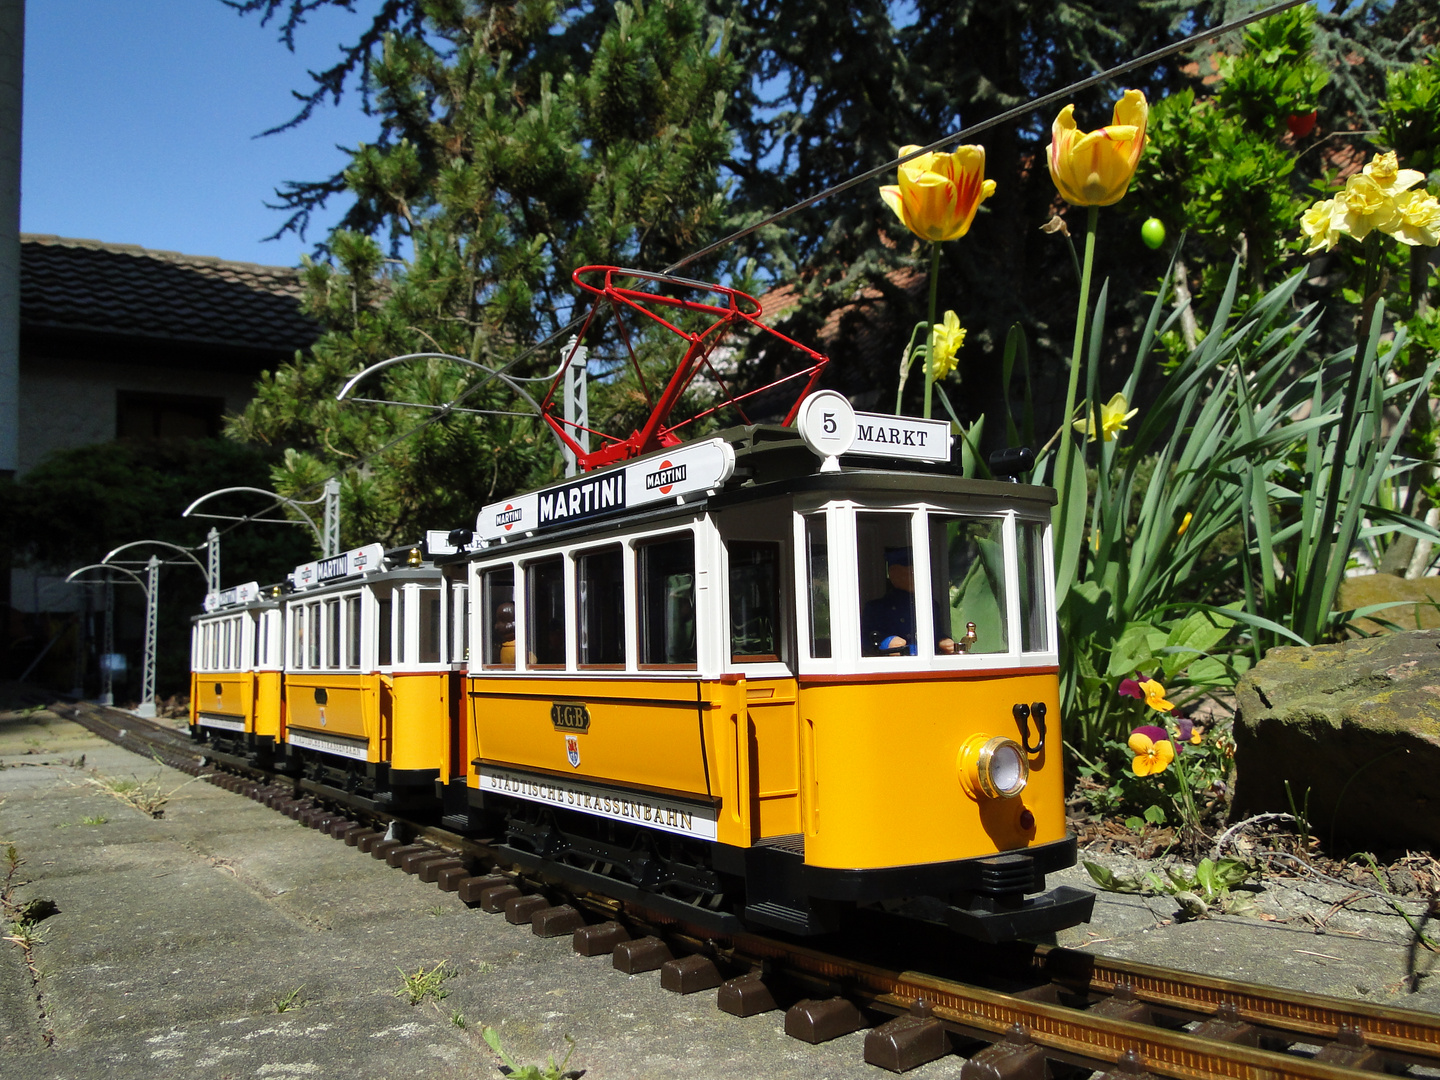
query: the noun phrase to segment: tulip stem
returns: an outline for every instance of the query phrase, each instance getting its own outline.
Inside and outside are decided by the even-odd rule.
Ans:
[[[1064,537],[1067,525],[1066,516],[1068,506],[1067,489],[1071,456],[1074,451],[1074,438],[1071,432],[1071,423],[1076,405],[1081,361],[1088,319],[1088,299],[1090,290],[1099,207],[1091,205],[1088,209],[1084,255],[1080,286],[1080,295],[1065,406],[1060,429],[1057,466],[1053,476],[1053,483],[1059,495],[1057,535]]]
[[[938,291],[938,282],[941,248],[940,242],[936,241],[932,243],[932,255],[929,276],[929,301],[927,338],[925,348],[925,375],[923,409],[923,418],[930,419],[932,414],[932,399],[934,379],[934,366],[932,354],[934,346]]]

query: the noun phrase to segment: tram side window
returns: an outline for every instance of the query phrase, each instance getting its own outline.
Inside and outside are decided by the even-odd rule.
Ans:
[[[419,590],[419,652],[418,663],[440,663],[441,654],[442,593],[438,587],[426,587]]]
[[[516,620],[514,600],[514,570],[510,565],[484,572],[482,581],[483,620],[482,624],[483,662],[485,666],[513,668],[515,664],[515,646]]]
[[[242,615],[234,618],[235,623],[233,645],[231,657],[231,667],[235,670],[241,670],[245,667],[244,658],[244,633],[246,616]]]
[[[728,544],[729,566],[730,645],[732,662],[774,662],[779,660],[780,591],[779,580],[780,545],[776,543],[735,541]]]
[[[309,639],[308,658],[308,667],[313,670],[321,667],[322,652],[321,619],[321,606],[318,602],[307,605],[306,612],[308,625],[307,634]]]
[[[1002,519],[931,514],[929,522],[932,586],[937,612],[937,637],[951,637],[956,643],[955,652],[982,653],[1009,652],[1003,530]]]
[[[360,666],[361,641],[360,637],[361,617],[361,596],[356,595],[345,597],[344,666],[353,670]]]
[[[325,650],[326,666],[331,669],[338,669],[340,665],[341,639],[341,606],[339,598],[325,600],[326,645]]]
[[[305,667],[306,645],[306,633],[305,610],[303,606],[298,605],[290,608],[290,613],[293,631],[291,645],[291,664],[293,668],[301,669]]]
[[[827,518],[824,513],[808,515],[805,519],[811,655],[816,658],[831,658],[831,650]]]
[[[377,634],[377,666],[388,667],[393,663],[392,647],[393,637],[393,611],[392,600],[388,595],[377,600],[376,630]]]
[[[624,561],[622,548],[617,545],[600,550],[581,553],[576,558],[579,665],[584,666],[623,667],[626,661]]]
[[[404,588],[396,588],[392,593],[394,608],[393,633],[393,662],[398,665],[404,665],[409,661],[411,649],[406,622],[406,594]]]
[[[638,545],[638,557],[640,636],[640,661],[642,665],[693,667],[697,663],[694,536],[688,532],[674,538]]]
[[[1044,560],[1044,524],[1030,522],[1020,522],[1018,530],[1019,574],[1022,652],[1049,652],[1049,620],[1046,605],[1046,590]]]
[[[223,669],[230,665],[232,649],[232,620],[228,618],[222,621],[223,631],[223,645],[221,650],[219,667]]]
[[[469,621],[470,617],[469,590],[468,585],[456,584],[452,586],[451,598],[452,602],[450,663],[466,663],[469,658]]]
[[[559,556],[531,563],[526,568],[526,609],[527,641],[530,666],[559,667],[565,664],[566,618],[564,595],[564,562]]]

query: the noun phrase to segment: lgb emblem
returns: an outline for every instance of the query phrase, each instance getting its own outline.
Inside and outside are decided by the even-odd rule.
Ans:
[[[565,739],[567,759],[573,768],[578,768],[580,761],[580,757],[578,737],[574,735],[567,735]]]
[[[554,728],[559,731],[587,733],[590,723],[590,716],[584,703],[557,703],[552,704],[551,716]]]

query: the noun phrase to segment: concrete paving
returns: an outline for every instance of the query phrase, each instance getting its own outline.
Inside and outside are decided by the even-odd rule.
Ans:
[[[606,957],[579,958],[567,938],[543,939],[276,813],[250,800],[134,756],[47,712],[0,713],[0,885],[5,881],[7,843],[23,861],[11,879],[13,902],[52,899],[60,911],[39,923],[30,948],[0,942],[0,1080],[170,1077],[497,1077],[499,1061],[481,1041],[481,1028],[493,1025],[517,1063],[541,1063],[576,1040],[569,1066],[596,1080],[673,1076],[849,1078],[882,1075],[863,1063],[863,1032],[815,1048],[786,1038],[780,1012],[740,1020],[716,1009],[712,992],[682,997],[662,990],[658,974],[623,976]],[[1322,884],[1268,889],[1260,905],[1274,920],[1232,917],[1176,924],[1173,901],[1103,895],[1094,923],[1062,935],[1062,943],[1109,955],[1440,1012],[1440,990],[1425,977],[1408,993],[1410,928],[1383,904],[1330,898]],[[444,1000],[413,1006],[398,995],[403,975],[445,964]],[[155,819],[106,790],[116,780],[130,780],[166,802]],[[963,1062],[952,1056],[910,1073],[922,1080],[956,1079]]]

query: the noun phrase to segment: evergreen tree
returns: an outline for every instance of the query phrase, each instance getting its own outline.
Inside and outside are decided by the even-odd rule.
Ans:
[[[230,428],[240,438],[288,448],[274,483],[285,494],[311,490],[324,477],[341,470],[344,543],[413,541],[427,528],[467,524],[481,503],[557,473],[556,443],[536,418],[510,415],[526,407],[504,382],[452,361],[430,360],[397,365],[358,392],[363,396],[427,405],[432,421],[417,435],[399,439],[422,419],[415,410],[336,403],[334,393],[350,375],[389,357],[427,352],[457,355],[514,377],[537,376],[556,367],[561,346],[531,356],[531,346],[561,331],[578,311],[572,270],[592,263],[663,267],[718,235],[727,222],[718,172],[732,144],[723,111],[738,74],[723,27],[694,0],[636,0],[607,7],[530,2],[482,3],[438,0],[424,4],[423,34],[390,34],[368,68],[368,85],[383,126],[380,139],[358,149],[343,179],[357,200],[349,222],[327,240],[329,258],[306,261],[307,306],[328,329],[308,356],[262,379],[255,401]],[[464,410],[492,410],[488,416],[439,409],[462,396]],[[611,385],[618,409],[630,405],[622,386]],[[392,252],[387,258],[374,232],[384,231]]]

